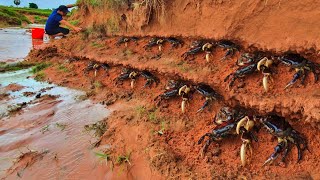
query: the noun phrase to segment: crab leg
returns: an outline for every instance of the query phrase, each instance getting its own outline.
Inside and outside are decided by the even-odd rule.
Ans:
[[[284,89],[286,89],[291,86],[302,76],[303,76],[304,72],[302,69],[296,69],[296,73],[294,75],[292,80],[288,83]]]
[[[286,148],[287,145],[287,141],[283,139],[279,138],[278,137],[278,142],[279,142],[275,148],[274,149],[274,153],[272,153],[270,157],[264,162],[263,166],[268,165],[266,164],[270,164],[278,157],[279,153],[281,153],[282,152],[284,148]]]
[[[199,112],[202,112],[209,104],[212,99],[207,97],[206,96],[206,101],[204,103],[202,107],[197,110],[197,114]]]
[[[228,48],[227,51],[224,56],[221,60],[226,60],[229,55],[230,57],[234,55],[234,49],[232,48]]]

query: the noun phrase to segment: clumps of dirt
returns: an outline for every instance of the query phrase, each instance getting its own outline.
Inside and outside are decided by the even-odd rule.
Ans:
[[[19,157],[18,156],[14,162],[13,166],[8,169],[7,172],[9,174],[16,172],[18,177],[21,178],[23,175],[23,171],[27,168],[31,166],[35,163],[41,160],[49,151],[47,150],[45,150],[41,152],[37,151],[29,150],[28,152],[24,153],[22,153]]]
[[[3,100],[8,100],[8,99],[10,95],[9,93],[1,92],[0,95],[0,101]]]
[[[26,98],[27,97],[33,96],[37,93],[33,92],[23,92],[23,94]]]
[[[13,105],[8,106],[8,111],[10,114],[11,115],[18,113],[18,112],[27,106],[27,103],[25,102],[21,103],[20,103]]]
[[[18,84],[9,84],[9,85],[5,87],[5,91],[10,91],[14,92],[22,90],[22,89],[25,87]]]
[[[93,124],[85,125],[84,127],[85,131],[90,132],[94,131],[93,132],[93,135],[96,137],[100,137],[106,132],[107,128],[107,124],[106,121],[108,120],[104,119],[106,120],[99,121]]]
[[[46,61],[44,60],[50,59],[54,57],[58,57],[61,55],[58,52],[58,48],[55,46],[48,46],[42,49],[34,50],[33,50],[30,52],[27,58],[27,61],[32,61],[32,58],[38,58],[42,60],[40,61]]]

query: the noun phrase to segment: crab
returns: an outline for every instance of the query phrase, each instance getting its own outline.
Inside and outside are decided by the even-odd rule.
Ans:
[[[150,72],[146,70],[143,70],[140,74],[147,80],[144,86],[145,87],[147,86],[151,86],[154,81],[157,85],[159,83],[159,79]]]
[[[125,45],[125,47],[127,47],[129,42],[132,41],[134,41],[137,46],[137,44],[138,38],[136,37],[122,37],[117,41],[116,45],[119,46],[124,43]]]
[[[209,105],[211,101],[221,98],[221,95],[220,95],[208,85],[204,84],[200,84],[195,87],[195,88],[201,95],[205,97],[205,101],[203,105],[197,112],[201,112],[202,111]]]
[[[228,75],[224,80],[225,83],[230,77],[232,77],[229,84],[229,88],[233,87],[235,80],[246,76],[250,74],[252,74],[256,71],[257,67],[257,64],[256,63],[252,64],[251,64],[245,67],[238,68],[235,72]]]
[[[190,56],[192,55],[193,56],[199,53],[204,52],[206,53],[205,58],[207,62],[210,62],[210,56],[215,45],[214,44],[214,43],[202,41],[202,40],[200,41],[194,41],[191,46],[189,50],[183,54],[182,55],[183,58],[186,59]]]
[[[214,119],[214,123],[218,125],[213,129],[211,133],[206,133],[199,139],[198,144],[200,144],[204,141],[205,137],[209,137],[205,142],[204,146],[202,147],[201,154],[202,156],[206,153],[208,148],[212,142],[216,142],[233,135],[240,134],[243,142],[240,151],[240,158],[243,166],[245,166],[247,162],[246,154],[248,149],[252,154],[251,141],[253,140],[257,141],[257,139],[252,132],[254,128],[254,124],[252,120],[248,120],[246,113],[247,113],[244,109],[240,108],[223,107],[217,114]]]
[[[134,88],[134,85],[135,81],[139,74],[137,73],[139,72],[133,69],[125,69],[127,68],[123,69],[121,73],[116,79],[116,83],[120,81],[125,81],[123,80],[131,79],[130,87],[133,88]]]
[[[212,51],[213,47],[213,44],[211,43],[205,43],[202,47],[202,52],[203,50],[206,54],[205,58],[207,62],[210,62],[210,55]]]
[[[182,97],[181,108],[182,113],[185,113],[186,105],[189,99],[189,94],[191,90],[191,86],[190,88],[188,85],[184,85],[179,89],[178,94],[178,95]]]
[[[278,141],[278,143],[274,149],[274,151],[269,158],[265,161],[263,165],[265,165],[270,164],[275,161],[281,152],[283,152],[283,156],[281,160],[282,163],[284,163],[286,157],[291,149],[292,145],[296,145],[298,152],[298,163],[302,158],[302,154],[304,150],[308,150],[308,145],[306,140],[305,137],[293,128],[285,119],[286,118],[273,114],[269,114],[269,115],[257,117],[253,118],[264,126],[271,135],[277,137]]]
[[[183,45],[183,41],[182,41],[178,39],[173,37],[169,37],[169,38],[164,39],[171,44],[171,48],[174,49],[172,48],[177,48],[178,46],[182,47]]]
[[[168,83],[168,84],[165,89],[166,89],[166,91],[155,98],[154,100],[157,101],[157,106],[159,105],[162,100],[166,100],[171,98],[178,97],[179,93],[179,89],[183,86],[184,86],[185,83],[181,82],[183,81],[177,80],[179,81],[171,80]]]
[[[101,63],[90,61],[85,69],[85,73],[87,74],[90,70],[94,70],[95,71],[94,74],[95,78],[97,75],[97,71],[101,68],[102,68],[107,72],[110,68],[110,66],[106,63]]]
[[[227,40],[222,40],[218,42],[217,41],[217,45],[222,48],[226,50],[227,50],[224,56],[221,60],[224,60],[228,58],[228,57],[232,57],[235,53],[235,51],[239,51],[239,46],[234,43],[234,42]]]
[[[191,45],[190,49],[187,52],[183,53],[181,57],[182,57],[186,60],[188,57],[192,55],[193,57],[196,54],[200,53],[201,52],[202,52],[203,41],[194,41]]]
[[[162,50],[162,46],[164,42],[164,39],[157,37],[152,38],[144,47],[145,49],[146,50],[153,48],[151,47],[158,46],[159,51],[161,52]]]
[[[315,82],[319,81],[318,80],[318,76],[319,72],[316,71],[319,70],[320,66],[319,64],[312,62],[307,59],[299,54],[287,53],[287,54],[278,58],[281,62],[287,65],[296,70],[296,72],[293,77],[293,78],[285,87],[285,89],[291,86],[296,83],[299,78],[301,78],[301,84],[304,84],[305,79],[310,70],[314,75]]]
[[[232,75],[232,77],[229,84],[229,88],[231,88],[234,84],[235,80],[246,76],[252,74],[257,70],[262,72],[263,76],[263,86],[266,93],[269,89],[268,82],[270,78],[271,81],[271,73],[272,75],[270,68],[273,63],[273,57],[269,58],[266,56],[262,56],[262,54],[257,52],[257,53],[252,54],[246,53],[242,55],[241,56],[238,60],[237,65],[242,66],[249,64],[248,66],[238,68],[235,72],[228,75],[224,80],[226,82]]]

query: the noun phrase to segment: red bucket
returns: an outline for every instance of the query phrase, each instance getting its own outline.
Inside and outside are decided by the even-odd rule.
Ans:
[[[43,39],[44,33],[44,29],[42,28],[32,28],[32,39]]]

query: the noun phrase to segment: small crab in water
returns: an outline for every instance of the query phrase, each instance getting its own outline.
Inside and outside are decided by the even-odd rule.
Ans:
[[[260,123],[266,128],[269,133],[278,138],[278,143],[270,157],[265,161],[263,165],[271,164],[279,155],[282,151],[283,152],[283,156],[280,162],[284,162],[286,157],[294,144],[297,148],[298,152],[298,163],[302,158],[302,153],[304,150],[308,150],[308,147],[306,139],[287,122],[284,117],[279,116],[277,115],[269,114],[271,115],[256,117],[254,118],[255,122],[259,122]]]
[[[117,41],[116,45],[119,46],[122,44],[125,44],[125,47],[128,47],[128,43],[131,41],[134,41],[137,46],[137,44],[138,38],[136,37],[122,37]]]
[[[154,81],[157,85],[159,83],[159,79],[150,72],[146,70],[145,70],[140,73],[146,80],[147,80],[144,86],[144,87],[149,86],[151,86]]]
[[[227,40],[222,40],[220,41],[216,44],[220,47],[222,47],[222,48],[227,50],[224,56],[221,60],[224,60],[228,58],[228,57],[232,57],[235,53],[235,51],[239,51],[239,46],[234,43],[234,42]]]
[[[205,101],[203,105],[197,112],[201,112],[202,111],[209,105],[211,101],[218,99],[222,98],[221,97],[221,95],[220,95],[215,91],[208,85],[204,84],[200,84],[195,87],[195,88],[201,95],[205,97]]]
[[[214,119],[214,121],[217,125],[212,131],[211,133],[206,133],[199,139],[198,144],[201,144],[206,137],[208,137],[208,140],[206,140],[201,152],[202,156],[206,153],[209,146],[212,142],[219,141],[227,137],[232,135],[241,134],[241,138],[243,142],[240,152],[240,156],[243,167],[246,165],[247,159],[246,155],[247,148],[252,153],[251,143],[252,139],[257,141],[257,139],[252,132],[254,125],[253,121],[249,120],[246,115],[246,111],[242,108],[238,108],[222,107],[217,114]]]
[[[127,68],[123,69],[121,73],[116,79],[116,83],[120,82],[118,81],[123,81],[129,79],[131,79],[131,83],[130,84],[131,88],[134,88],[134,83],[136,79],[138,76],[138,71],[137,71],[133,69],[125,69]]]
[[[293,79],[286,85],[285,89],[291,86],[300,78],[301,78],[301,84],[303,84],[308,73],[309,73],[310,70],[314,75],[315,82],[319,81],[318,80],[318,76],[319,72],[316,71],[319,70],[320,66],[319,64],[312,62],[305,58],[299,54],[287,53],[287,54],[278,58],[281,62],[287,65],[296,70],[296,72],[293,77]]]

